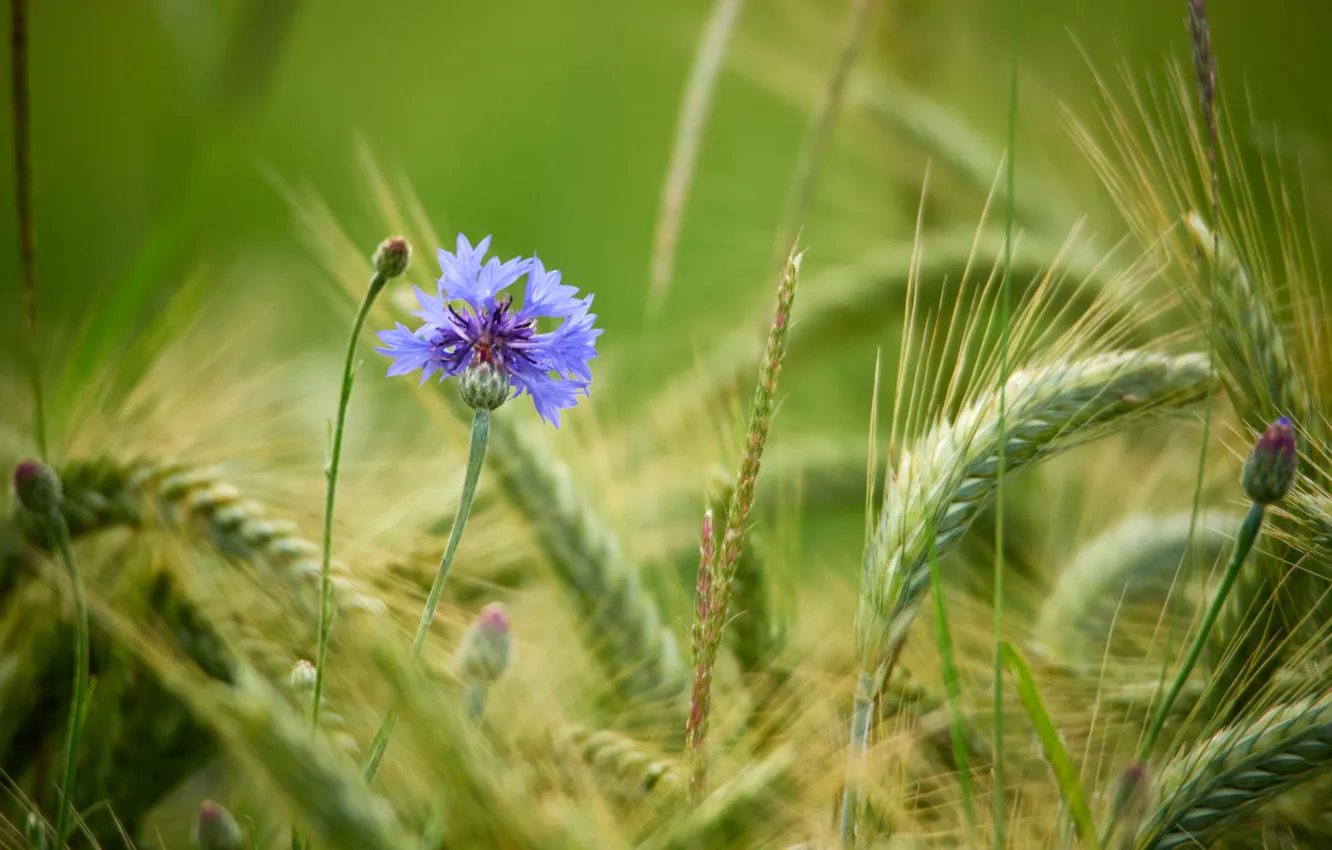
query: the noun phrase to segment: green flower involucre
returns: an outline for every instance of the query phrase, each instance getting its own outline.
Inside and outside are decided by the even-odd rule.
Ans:
[[[1265,505],[1276,502],[1285,496],[1295,480],[1298,464],[1298,456],[1294,431],[1290,421],[1284,416],[1274,421],[1257,440],[1244,465],[1241,477],[1241,484],[1247,496],[1256,503]]]

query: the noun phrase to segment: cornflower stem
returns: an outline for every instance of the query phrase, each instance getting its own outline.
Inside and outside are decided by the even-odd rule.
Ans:
[[[850,738],[849,767],[840,816],[840,836],[843,847],[851,847],[855,840],[859,794],[865,757],[868,747],[869,728],[875,693],[873,677],[864,671],[859,676],[853,710]]]
[[[1138,758],[1139,762],[1145,763],[1159,736],[1170,710],[1198,659],[1218,616],[1246,558],[1260,532],[1265,514],[1265,505],[1254,501],[1243,521],[1237,535],[1235,546],[1220,582],[1207,607],[1201,624],[1190,645],[1184,660],[1177,672],[1162,702],[1158,705],[1147,734],[1143,739]]]
[[[345,422],[354,380],[356,352],[361,332],[374,300],[387,282],[387,276],[378,271],[372,279],[355,317],[347,347],[339,401],[325,474],[327,482],[323,528],[320,605],[315,668],[315,681],[309,708],[310,724],[315,727],[318,723],[325,682],[326,660],[332,617],[332,587],[331,566],[332,528]]]
[[[320,579],[320,601],[315,668],[315,681],[308,710],[311,727],[317,728],[323,699],[327,652],[332,623],[332,605],[333,589],[331,571],[332,527],[335,509],[336,494],[345,424],[356,368],[355,357],[361,332],[374,300],[387,282],[388,276],[378,270],[372,278],[354,319],[346,353],[338,407],[325,470],[326,487]],[[292,825],[292,850],[301,850],[306,844]]]
[[[479,722],[484,713],[488,695],[488,684],[483,681],[474,679],[467,683],[467,705],[469,718]]]
[[[692,778],[699,784],[691,790],[696,798],[702,796],[706,779],[703,752],[706,740],[713,669],[722,643],[732,588],[748,518],[754,502],[756,485],[776,403],[777,381],[786,351],[793,305],[798,281],[801,256],[793,251],[788,257],[778,289],[778,303],[761,364],[749,425],[747,444],[728,507],[724,532],[709,575],[710,584],[705,614],[700,613],[701,627],[694,641],[694,686],[687,729],[689,755],[697,771]]]
[[[477,487],[487,445],[490,427],[490,411],[478,408],[474,413],[470,442],[469,455],[462,492],[452,529],[418,625],[412,649],[413,662],[420,657],[442,594],[443,587],[468,518]],[[372,743],[363,765],[366,782],[371,782],[376,774],[396,722],[396,712],[391,710],[386,715]]]
[[[89,669],[89,631],[87,607],[80,576],[73,553],[68,528],[58,509],[51,512],[48,519],[55,542],[70,578],[74,597],[76,637],[73,694],[70,707],[66,745],[66,763],[60,791],[59,807],[56,822],[56,848],[64,848],[70,827],[69,816],[76,777],[78,749],[84,721]]]

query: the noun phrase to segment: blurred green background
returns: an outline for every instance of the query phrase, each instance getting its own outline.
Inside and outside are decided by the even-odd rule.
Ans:
[[[160,308],[181,279],[203,270],[211,287],[240,287],[255,262],[271,263],[293,287],[310,286],[320,275],[299,244],[277,181],[317,189],[368,252],[380,237],[365,209],[354,143],[362,138],[382,164],[406,173],[442,233],[493,234],[504,255],[535,252],[597,298],[608,358],[630,346],[644,364],[614,405],[631,404],[744,310],[755,310],[765,297],[773,240],[812,103],[830,68],[846,2],[750,2],[743,14],[704,143],[686,219],[671,297],[650,353],[639,345],[653,227],[682,86],[709,4],[590,0],[447,2],[123,0],[108,3],[38,0],[31,11],[31,61],[40,301],[50,381],[83,342],[85,359],[113,357],[140,319]],[[1183,0],[1023,0],[1020,13],[1023,84],[1018,192],[1071,222],[1085,212],[1109,240],[1119,235],[1089,172],[1060,129],[1059,101],[1092,118],[1092,75],[1081,51],[1104,73],[1123,63],[1137,73],[1159,73],[1167,58],[1188,62]],[[1316,211],[1327,206],[1325,151],[1332,125],[1332,106],[1322,90],[1332,11],[1323,0],[1213,0],[1209,6],[1223,89],[1231,99],[1252,98],[1258,132],[1242,142],[1262,148],[1274,128]],[[864,66],[883,69],[969,124],[1000,149],[1006,120],[1010,3],[987,0],[881,2]],[[805,232],[810,270],[845,261],[877,241],[909,241],[928,149],[918,144],[884,146],[849,119],[840,125]],[[10,110],[0,140],[0,255],[5,357],[17,357],[22,325],[15,249]],[[864,409],[871,368],[863,359],[846,377],[821,368],[830,402]],[[293,331],[335,346],[345,330],[323,301],[312,299],[309,313],[292,317]],[[964,228],[975,226],[978,202],[932,206],[930,214]],[[418,246],[418,264],[432,264],[433,246]],[[846,355],[870,356],[881,335]]]

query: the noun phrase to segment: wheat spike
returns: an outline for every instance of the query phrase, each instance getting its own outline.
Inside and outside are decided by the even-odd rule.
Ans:
[[[1332,697],[1326,694],[1274,707],[1255,720],[1242,720],[1166,763],[1155,789],[1156,807],[1138,829],[1137,850],[1161,850],[1197,846],[1219,835],[1228,823],[1252,811],[1282,793],[1332,770]]]
[[[1182,615],[1183,589],[1170,590],[1184,563],[1192,522],[1189,512],[1169,516],[1133,515],[1107,529],[1078,551],[1043,602],[1033,632],[1040,640],[1043,653],[1059,661],[1089,670],[1099,665],[1110,635],[1110,624],[1120,607],[1139,600],[1157,610],[1170,600],[1170,615]],[[1222,557],[1239,523],[1238,517],[1227,514],[1201,517],[1194,530],[1193,557],[1205,572]]]
[[[675,762],[654,755],[634,739],[610,730],[593,730],[582,726],[574,725],[564,730],[558,745],[572,750],[582,762],[591,769],[602,793],[623,804],[641,803],[649,794],[661,790],[670,794],[681,789],[681,778]]]
[[[780,832],[784,820],[781,816],[786,801],[793,791],[796,752],[789,747],[782,747],[762,760],[751,763],[701,801],[693,811],[672,821],[659,839],[642,845],[653,850],[698,850],[758,845],[767,837]]]
[[[1054,453],[1074,446],[1146,412],[1177,409],[1201,398],[1211,377],[1208,359],[1199,353],[1179,356],[1131,351],[1102,354],[1079,360],[1059,361],[1017,372],[1008,380],[1006,396],[1006,434],[998,434],[997,394],[986,395],[961,410],[952,421],[941,421],[903,452],[885,489],[881,515],[866,552],[865,571],[856,620],[857,645],[862,668],[881,686],[929,585],[927,523],[932,521],[936,545],[941,556],[959,539],[994,493],[999,443],[1003,439],[1008,468],[1016,472]]]
[[[1185,218],[1185,226],[1196,248],[1213,268],[1216,285],[1213,299],[1200,292],[1196,297],[1198,311],[1205,311],[1209,304],[1215,306],[1215,352],[1234,404],[1248,425],[1259,432],[1277,415],[1286,415],[1302,425],[1309,422],[1312,407],[1306,382],[1285,341],[1283,330],[1275,317],[1270,295],[1256,288],[1248,272],[1226,240],[1216,238],[1197,212],[1189,212]]]
[[[160,462],[144,459],[125,461],[101,457],[72,461],[59,470],[66,487],[66,499],[60,508],[75,538],[120,526],[142,527],[146,520],[144,507],[155,509],[168,523],[185,532],[200,531],[201,537],[225,556],[242,559],[263,558],[299,589],[315,593],[318,580],[318,547],[300,535],[295,524],[269,517],[264,505],[246,499],[215,470],[193,468],[178,462]],[[336,565],[335,585],[343,611],[383,612],[384,604],[347,573],[345,565]],[[35,546],[42,539],[29,521],[22,524],[22,533]],[[303,594],[307,603],[315,605],[315,597]]]
[[[505,494],[526,515],[586,628],[588,640],[619,691],[628,701],[665,702],[673,707],[688,686],[687,672],[674,636],[664,624],[655,600],[639,582],[636,567],[623,557],[616,535],[602,520],[573,481],[568,467],[543,450],[540,438],[505,416],[492,420],[492,459]]]

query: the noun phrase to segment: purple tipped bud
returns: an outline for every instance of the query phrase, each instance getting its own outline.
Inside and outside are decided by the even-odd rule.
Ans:
[[[387,239],[379,245],[373,256],[373,263],[378,274],[385,279],[397,277],[403,274],[409,268],[411,256],[411,247],[405,238],[401,236],[395,236]]]
[[[512,662],[509,621],[505,607],[498,602],[486,606],[464,635],[458,651],[458,660],[462,672],[467,678],[481,682],[488,683],[498,680]]]
[[[244,843],[244,837],[240,827],[235,819],[226,809],[214,802],[206,800],[201,805],[193,829],[193,841],[200,850],[240,850]]]
[[[48,515],[56,511],[62,499],[62,491],[60,479],[54,469],[36,460],[26,459],[19,462],[14,469],[13,478],[14,490],[19,504],[27,510],[37,514]]]
[[[509,398],[511,390],[510,380],[507,373],[490,362],[482,360],[476,360],[463,371],[460,380],[460,390],[463,401],[474,410],[495,410]]]
[[[1121,776],[1121,782],[1128,786],[1135,788],[1141,785],[1146,780],[1146,769],[1141,763],[1133,762],[1126,768]]]
[[[312,692],[316,684],[317,672],[315,665],[308,660],[300,659],[294,664],[290,674],[290,683],[292,688],[300,694],[307,695]]]
[[[1136,824],[1140,821],[1149,800],[1148,790],[1150,785],[1148,773],[1144,765],[1138,762],[1133,762],[1123,770],[1114,786],[1112,804],[1112,810],[1117,816],[1116,821],[1121,824]]]
[[[1266,505],[1279,501],[1288,491],[1295,480],[1298,462],[1295,434],[1290,421],[1284,416],[1274,421],[1257,440],[1243,467],[1241,478],[1241,484],[1247,496],[1256,503]]]

